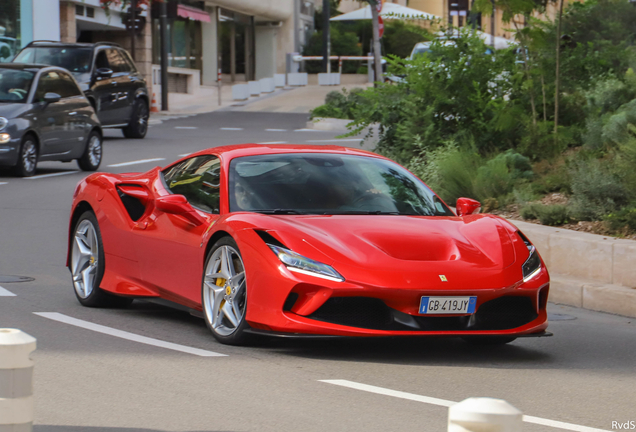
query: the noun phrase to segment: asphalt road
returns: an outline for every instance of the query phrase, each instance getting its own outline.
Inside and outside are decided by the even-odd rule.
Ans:
[[[220,346],[208,332],[202,320],[164,306],[138,301],[126,310],[83,309],[76,301],[65,261],[68,218],[74,185],[85,175],[74,164],[43,163],[33,179],[18,179],[0,171],[0,276],[21,275],[35,279],[29,282],[0,284],[0,327],[20,328],[39,339],[35,354],[36,432],[231,431],[446,431],[447,408],[443,405],[477,395],[504,398],[532,418],[523,425],[526,432],[569,430],[591,432],[593,428],[612,430],[612,422],[636,421],[636,322],[626,318],[550,304],[552,338],[520,339],[504,347],[475,347],[454,339],[261,339],[248,347]],[[273,142],[331,144],[337,133],[304,131],[305,115],[220,112],[192,117],[169,119],[152,127],[145,141],[124,140],[117,130],[108,133],[102,170],[113,172],[144,171],[206,147],[245,142],[269,143]],[[345,145],[360,146],[356,141],[343,141]],[[443,400],[435,402],[421,396]]]

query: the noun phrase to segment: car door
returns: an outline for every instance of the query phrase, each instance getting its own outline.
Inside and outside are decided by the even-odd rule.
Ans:
[[[90,112],[88,109],[90,106],[83,93],[79,88],[76,82],[69,73],[59,72],[59,86],[62,98],[60,102],[64,105],[66,117],[65,122],[66,126],[65,141],[65,152],[70,151],[77,147],[78,143],[84,143],[87,137],[89,130],[89,122]]]
[[[201,281],[205,248],[202,247],[202,238],[219,218],[221,166],[220,160],[216,156],[206,155],[188,159],[159,174],[163,181],[156,185],[152,193],[157,196],[169,194],[179,194],[184,196],[205,222],[197,226],[181,216],[164,213],[156,209],[146,218],[140,221],[134,230],[136,247],[143,279],[157,288],[163,296],[176,302],[188,304],[192,307],[201,302]]]
[[[121,50],[113,48],[107,48],[106,53],[109,64],[113,72],[111,79],[115,84],[115,88],[113,102],[113,112],[116,118],[116,124],[129,124],[132,111],[132,105],[134,98],[134,92],[135,86],[131,79],[132,70]]]
[[[110,125],[114,125],[118,123],[117,106],[117,80],[112,78],[113,72],[108,60],[107,49],[99,49],[95,55],[95,59],[93,73],[91,89],[95,99],[96,109],[97,115],[101,123],[106,126]],[[106,74],[102,75],[97,71],[110,71]]]
[[[46,156],[63,153],[68,151],[71,139],[70,133],[68,101],[63,98],[65,91],[64,84],[60,77],[60,71],[45,71],[40,74],[34,96],[33,103],[39,103],[41,110],[37,117],[36,123],[41,140],[40,153],[41,156]],[[53,93],[58,94],[61,98],[59,102],[48,103],[43,100],[46,93]]]

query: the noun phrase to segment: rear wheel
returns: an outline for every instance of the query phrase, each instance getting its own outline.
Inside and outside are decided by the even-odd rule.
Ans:
[[[218,341],[225,344],[236,345],[244,344],[247,337],[245,330],[249,328],[245,318],[247,306],[247,297],[245,269],[238,247],[232,237],[224,237],[216,242],[208,254],[206,261],[202,284],[202,305],[206,324]]]
[[[101,163],[103,151],[102,148],[102,138],[98,131],[92,131],[88,138],[86,148],[84,153],[80,159],[78,159],[78,166],[84,171],[96,171],[99,167]]]
[[[129,125],[125,128],[123,128],[123,133],[126,138],[143,139],[146,135],[148,128],[149,111],[147,103],[142,99],[137,99],[134,103],[131,117]]]
[[[509,337],[501,336],[503,337],[495,336],[470,336],[466,337],[461,337],[464,341],[472,345],[479,345],[483,346],[488,345],[492,346],[497,345],[504,345],[514,341],[517,337]]]
[[[23,140],[20,147],[18,162],[14,169],[17,176],[22,177],[29,177],[34,175],[36,171],[38,156],[38,147],[35,138],[31,135],[26,135]]]
[[[79,219],[74,229],[72,239],[70,264],[74,288],[78,301],[85,307],[113,307],[130,305],[132,299],[115,296],[104,291],[99,287],[103,277],[105,268],[104,252],[100,229],[96,217],[92,211],[86,211]]]

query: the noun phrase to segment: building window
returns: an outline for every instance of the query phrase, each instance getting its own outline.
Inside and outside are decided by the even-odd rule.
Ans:
[[[3,0],[4,4],[3,11],[0,15],[0,62],[8,62],[12,60],[21,46],[20,17],[20,0]]]
[[[95,18],[95,8],[90,7],[86,7],[86,16],[89,18]]]
[[[80,16],[84,16],[84,6],[80,5],[75,5],[75,11],[76,15]]]

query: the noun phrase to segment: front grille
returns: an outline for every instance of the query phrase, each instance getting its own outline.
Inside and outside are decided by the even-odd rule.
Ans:
[[[409,315],[388,307],[381,299],[362,297],[333,297],[329,299],[318,309],[306,318],[315,320],[352,327],[377,330],[406,331],[469,331],[514,329],[529,323],[538,317],[529,297],[505,296],[483,303],[474,315],[470,316],[446,317]]]

